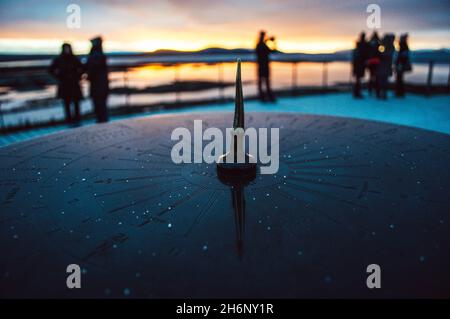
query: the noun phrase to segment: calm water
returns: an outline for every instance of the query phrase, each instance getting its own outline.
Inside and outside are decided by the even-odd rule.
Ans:
[[[183,81],[198,80],[235,82],[235,63],[208,64],[204,63],[189,63],[185,64],[168,66],[162,65],[150,65],[133,68],[125,72],[110,72],[111,87],[121,87],[125,86],[141,88],[171,83],[177,80]],[[127,103],[131,105],[164,102],[184,101],[214,98],[221,96],[230,97],[234,96],[234,87],[229,87],[222,90],[214,89],[197,92],[168,93],[160,94],[111,95],[109,99],[109,107],[116,107]],[[52,98],[56,93],[56,86],[50,86],[44,89],[24,92],[20,92],[0,87],[0,102],[2,111],[22,108],[28,101]],[[61,102],[51,102],[44,108],[38,108],[18,113],[4,114],[2,118],[4,124],[9,125],[23,122],[44,121],[52,119],[62,119],[64,115]],[[324,66],[322,63],[304,62],[296,65],[296,86],[322,86]],[[273,62],[271,67],[273,87],[277,89],[292,87],[294,82],[293,77],[294,67],[292,63]],[[327,82],[329,86],[339,82],[348,83],[350,79],[350,62],[330,62],[327,67]],[[244,95],[256,95],[256,71],[255,64],[250,62],[242,64],[242,75],[244,83]],[[407,81],[415,83],[425,83],[427,78],[428,66],[424,64],[418,64],[413,67],[413,72],[406,76]],[[447,83],[449,72],[449,65],[434,65],[433,84],[443,84]],[[88,99],[81,103],[82,113],[91,111],[91,104]],[[88,84],[83,81],[82,86],[86,97],[87,95]]]

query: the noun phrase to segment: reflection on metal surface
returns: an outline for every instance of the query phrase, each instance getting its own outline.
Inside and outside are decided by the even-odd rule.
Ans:
[[[226,177],[218,175],[221,182],[230,187],[231,191],[231,195],[232,205],[234,213],[234,217],[236,229],[236,242],[237,254],[239,258],[242,258],[244,249],[244,233],[245,229],[246,209],[245,191],[244,187],[254,180],[256,176],[247,175],[243,175],[238,179],[230,179]]]
[[[244,249],[244,242],[245,220],[246,216],[245,207],[245,200],[244,187],[238,184],[232,187],[232,197],[234,213],[235,222],[236,230],[236,242],[237,254],[239,258],[242,258]]]

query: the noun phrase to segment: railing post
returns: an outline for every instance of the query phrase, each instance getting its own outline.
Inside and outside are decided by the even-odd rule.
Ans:
[[[297,62],[293,62],[292,65],[292,82],[291,86],[292,88],[292,92],[294,95],[297,89]]]
[[[448,80],[447,85],[450,89],[450,65],[449,63],[449,67]]]
[[[429,65],[427,79],[427,86],[426,91],[427,89],[427,95],[430,95],[431,93],[432,81],[433,73],[433,69],[434,63],[433,61],[429,61]]]
[[[178,89],[179,75],[179,64],[175,64],[175,76],[174,80],[175,90],[175,102],[178,103],[180,99],[179,94],[180,93]]]
[[[322,79],[322,87],[323,89],[327,88],[328,84],[328,64],[327,62],[323,62],[323,66]]]
[[[0,100],[0,128],[3,128],[4,127],[4,123],[2,109],[2,103]]]
[[[349,80],[348,83],[351,88],[353,84],[353,72],[351,62],[350,64]],[[369,82],[370,80],[370,73],[369,75]]]
[[[124,73],[123,74],[123,79],[125,91],[125,104],[128,108],[129,104],[129,95],[128,80],[128,69],[125,69]]]
[[[218,64],[218,73],[219,91],[219,99],[222,100],[224,99],[224,95],[223,78],[223,65],[220,61]]]

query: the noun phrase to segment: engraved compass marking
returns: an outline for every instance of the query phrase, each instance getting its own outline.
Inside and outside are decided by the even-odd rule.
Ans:
[[[46,155],[47,153],[61,149],[66,147],[66,144],[64,144],[46,150],[25,158],[24,159],[17,162],[10,166],[12,168],[19,165],[23,164],[33,159],[38,158],[39,158]]]
[[[140,190],[152,188],[157,188],[164,184],[173,183],[184,181],[184,180],[185,179],[181,178],[180,179],[176,179],[155,183],[142,185],[140,186],[130,188],[117,190],[104,193],[96,194],[96,197],[101,197],[106,196],[115,195],[123,193],[127,193]]]
[[[117,244],[122,244],[126,241],[128,240],[128,236],[122,233],[119,233],[106,240],[101,243],[93,250],[83,257],[82,258],[81,260],[85,262],[86,261],[95,256],[98,255],[105,253],[112,248]]]
[[[322,149],[316,150],[305,151],[299,152],[293,152],[293,151],[301,148],[303,149],[305,144],[306,145],[310,143],[306,142],[303,143],[301,143],[298,145],[293,146],[289,148],[285,151],[282,152],[286,154],[293,153],[295,153],[295,157],[297,158],[301,158],[306,156],[316,154],[320,154],[320,152],[325,152],[330,150],[334,148],[330,147],[327,147]],[[290,160],[292,161],[287,160],[286,163],[290,163],[294,161],[295,160]]]
[[[324,176],[328,177],[345,178],[366,179],[382,179],[378,176],[371,176],[359,175],[343,174],[339,174],[328,172],[321,173],[317,172],[312,172],[302,171],[297,169],[296,168],[294,173],[295,175],[304,176]]]
[[[214,170],[203,165],[162,163],[164,158],[157,156],[143,164],[117,160],[117,157],[147,159],[141,151],[149,149],[165,153],[166,147],[159,145],[164,138],[167,142],[171,128],[192,124],[192,116],[177,115],[160,123],[151,119],[133,122],[134,129],[127,147],[109,145],[99,138],[85,142],[83,133],[73,139],[74,131],[66,135],[71,138],[57,140],[45,138],[47,142],[23,153],[33,154],[64,141],[66,148],[46,155],[78,156],[70,154],[71,149],[92,154],[68,161],[52,178],[36,180],[36,171],[51,173],[60,166],[54,161],[38,158],[12,170],[1,168],[3,199],[17,187],[22,188],[2,210],[2,248],[7,259],[0,266],[16,273],[8,279],[20,288],[20,278],[30,273],[26,265],[35,247],[44,247],[37,255],[47,254],[52,262],[43,262],[35,258],[37,267],[51,271],[59,267],[61,260],[86,258],[95,286],[113,279],[118,271],[124,274],[126,280],[135,278],[136,269],[158,278],[143,284],[130,280],[130,288],[137,297],[148,295],[159,288],[177,283],[170,275],[183,269],[187,285],[198,287],[199,294],[207,295],[207,288],[192,279],[195,272],[169,259],[188,251],[194,254],[182,257],[198,259],[205,282],[217,277],[218,269],[209,266],[220,261],[229,273],[249,266],[257,277],[267,276],[270,285],[283,291],[287,287],[277,286],[276,280],[296,277],[300,281],[308,277],[299,270],[307,262],[320,260],[323,266],[319,271],[327,271],[329,265],[327,257],[333,258],[335,269],[344,269],[346,262],[355,256],[373,255],[385,262],[392,262],[393,270],[400,274],[408,262],[414,264],[411,270],[419,280],[435,283],[433,287],[442,288],[434,278],[448,278],[448,270],[437,269],[438,274],[426,275],[417,270],[428,266],[418,258],[429,251],[447,266],[449,259],[444,253],[448,239],[448,172],[445,165],[448,161],[449,138],[440,134],[400,127],[397,133],[383,129],[393,126],[349,119],[346,126],[339,127],[339,119],[324,117],[315,122],[316,116],[253,113],[256,127],[266,125],[264,118],[269,115],[271,125],[276,119],[282,129],[280,171],[274,177],[257,179],[246,187],[248,220],[247,229],[249,258],[241,264],[209,240],[214,238],[221,242],[234,242],[233,229],[215,232],[217,214],[229,214],[230,193],[217,185],[212,176]],[[212,126],[226,125],[223,114],[199,114]],[[129,237],[120,251],[112,249],[113,237],[119,234]],[[239,275],[226,277],[227,284],[234,289],[242,287]],[[337,271],[333,282],[350,279],[348,273]],[[309,287],[298,285],[287,294],[303,294]],[[84,145],[95,146],[92,141],[106,147],[99,154]],[[133,179],[127,186],[126,177],[143,177],[152,175],[162,176],[154,179]],[[87,177],[84,183],[76,184],[69,190],[66,186],[81,177]],[[181,222],[182,226],[167,231],[168,222]],[[370,214],[356,207],[354,202],[371,207]],[[89,211],[80,211],[80,215],[66,216],[79,208],[89,207]],[[145,217],[152,226],[138,228]],[[244,292],[254,293],[258,287],[249,285]],[[194,197],[185,196],[187,190],[200,192]],[[366,132],[375,133],[370,141],[363,138]],[[100,230],[100,240],[93,241],[95,230]],[[347,249],[354,236],[362,239]],[[183,202],[173,207],[169,205],[182,197]],[[353,155],[349,162],[337,156]],[[118,209],[116,214],[105,214],[108,209]],[[318,245],[322,240],[331,241],[332,245]],[[2,157],[9,166],[15,159]],[[324,274],[315,269],[319,281]],[[115,123],[109,123],[109,130],[115,130]],[[63,208],[67,212],[64,217],[58,215]],[[119,229],[118,221],[126,223],[125,227]],[[118,207],[132,203],[131,209]],[[408,241],[398,239],[412,234]],[[9,282],[1,277],[0,286]],[[163,218],[153,215],[164,211]],[[34,282],[42,283],[38,277],[33,277]],[[325,160],[325,153],[334,158]],[[128,258],[119,258],[124,251]],[[151,216],[144,213],[146,209],[152,212]],[[165,128],[156,131],[157,124]],[[205,243],[209,245],[206,250],[201,249]],[[294,271],[276,271],[289,268]]]
[[[73,159],[69,157],[57,156],[48,155],[44,155],[40,158],[48,159],[61,160],[71,160]]]
[[[119,158],[116,160],[122,161],[126,161],[140,163],[152,163],[151,160],[152,159],[145,159],[128,158]],[[171,164],[173,167],[173,163],[169,161],[160,164]],[[168,155],[164,155],[165,159],[167,156]],[[161,156],[163,155],[158,155]]]
[[[332,156],[316,158],[306,159],[295,161],[288,162],[289,166],[295,166],[295,165],[308,163],[324,161],[339,159],[347,160],[353,157],[352,155],[343,155],[341,156],[336,156],[332,157]]]
[[[201,193],[205,192],[205,190],[201,188],[198,188],[191,193],[184,196],[184,197],[169,205],[165,208],[157,213],[156,212],[156,216],[160,217],[166,213],[179,206],[196,196],[197,196]],[[138,225],[138,227],[142,227],[150,222],[152,217],[147,217],[143,222]]]
[[[171,204],[167,207],[161,211],[156,214],[159,216],[161,216],[165,214],[178,206],[179,206],[191,199],[201,194],[202,193],[206,192],[206,189],[202,188],[198,188],[191,193]]]
[[[313,180],[294,176],[289,179],[305,183],[320,185],[330,186],[335,187],[346,189],[356,190],[358,188],[355,186],[347,185],[334,183],[322,181]]]
[[[102,180],[98,180],[94,181],[94,183],[99,184],[110,184],[113,182],[117,182],[121,183],[131,181],[140,180],[144,180],[156,178],[156,179],[161,178],[165,178],[174,176],[175,177],[180,176],[179,174],[173,173],[169,173],[171,174],[161,175],[156,175],[142,176],[134,177],[120,178],[112,179],[110,178]]]
[[[287,181],[285,186],[307,193],[309,193],[315,195],[333,200],[339,202],[365,209],[369,209],[367,206],[356,203],[355,202],[344,199],[337,197],[325,192],[320,191],[307,188]]]
[[[364,181],[363,185],[357,197],[359,199],[366,197],[368,193],[368,182],[366,181]]]
[[[164,195],[184,188],[185,187],[177,187],[179,188],[169,189],[164,191],[145,198],[138,200],[134,200],[132,203],[121,206],[107,211],[107,213],[114,213],[124,209],[132,207],[138,205],[136,204],[141,204],[149,201],[155,198],[157,198]]]
[[[133,177],[119,178],[114,180],[118,182],[123,182],[139,180],[144,180],[156,178],[160,178],[175,177],[180,176],[179,174],[175,173],[168,173],[170,174],[160,175],[155,175],[143,176]]]
[[[321,165],[305,166],[294,168],[297,169],[325,169],[344,168],[357,168],[370,167],[370,165],[366,164],[343,164],[341,165],[329,165],[331,166]]]
[[[284,197],[288,199],[297,201],[304,204],[304,208],[308,210],[310,210],[315,213],[317,213],[333,222],[337,224],[342,225],[343,223],[336,219],[330,216],[324,212],[314,207],[311,202],[305,200],[295,195],[293,195],[283,191],[282,189],[277,188],[273,188],[275,192],[277,192]]]
[[[221,191],[214,190],[210,195],[206,204],[204,204],[202,208],[198,214],[196,216],[188,229],[183,236],[187,237],[195,227],[200,221],[207,213],[209,211],[213,208],[218,200],[224,193],[225,192]]]
[[[167,145],[162,143],[158,144],[162,147],[167,149],[170,150],[172,149],[172,145]]]
[[[146,171],[149,169],[147,168],[137,167],[135,168],[103,168],[100,170],[107,171]]]

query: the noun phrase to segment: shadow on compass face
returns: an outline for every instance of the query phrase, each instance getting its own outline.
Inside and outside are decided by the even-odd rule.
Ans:
[[[289,172],[288,166],[282,161],[277,174],[262,174],[258,171],[257,175],[251,178],[238,180],[228,180],[218,177],[217,168],[216,164],[193,164],[184,167],[181,174],[190,184],[206,189],[218,191],[222,193],[229,190],[231,196],[230,201],[235,224],[236,240],[236,251],[239,258],[242,259],[244,251],[244,245],[245,237],[244,237],[246,217],[246,198],[245,193],[247,188],[253,190],[262,188],[267,189],[273,187],[280,187],[284,179],[286,179]]]

